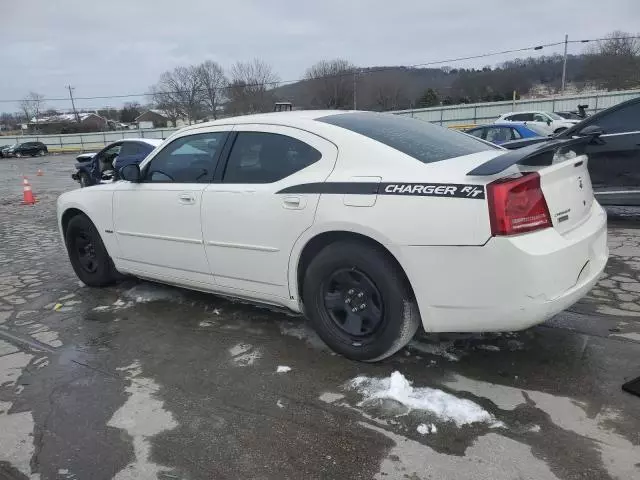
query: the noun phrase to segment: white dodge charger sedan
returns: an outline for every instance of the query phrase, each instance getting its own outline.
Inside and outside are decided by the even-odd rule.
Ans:
[[[540,323],[573,304],[590,290],[605,267],[608,255],[605,212],[594,199],[582,146],[591,139],[556,140],[509,152],[467,135],[410,118],[368,112],[296,111],[229,118],[184,128],[160,144],[140,165],[129,165],[120,172],[124,181],[67,192],[58,199],[59,226],[75,273],[88,286],[103,286],[114,282],[119,273],[303,312],[326,343],[347,358],[374,362],[395,353],[409,341],[421,323],[427,332],[517,330]]]

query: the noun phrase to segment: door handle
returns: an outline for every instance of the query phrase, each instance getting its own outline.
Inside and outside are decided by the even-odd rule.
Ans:
[[[299,196],[285,196],[283,200],[283,204],[284,208],[293,209],[303,209],[306,205],[306,198]]]
[[[188,193],[182,193],[179,195],[179,199],[181,203],[189,204],[193,204],[195,202],[195,198],[192,194]]]

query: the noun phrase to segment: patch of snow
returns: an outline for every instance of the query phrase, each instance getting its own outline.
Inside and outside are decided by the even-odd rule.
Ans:
[[[93,311],[99,312],[108,311],[110,308],[110,306],[106,305],[102,305],[93,308]]]
[[[175,428],[179,425],[174,419],[172,414],[164,409],[164,402],[156,398],[157,393],[160,387],[152,379],[139,377],[141,373],[139,367],[140,363],[137,361],[127,367],[123,367],[119,370],[127,371],[131,384],[125,389],[129,396],[125,403],[117,410],[108,422],[107,426],[118,428],[127,432],[133,438],[134,460],[115,475],[113,480],[150,479],[156,479],[164,472],[171,470],[151,461],[151,447],[150,438],[160,433]]]
[[[252,350],[253,346],[252,345],[240,343],[232,347],[228,350],[232,358],[233,363],[239,366],[250,366],[254,364],[257,359],[261,358],[262,354],[259,349]]]
[[[279,408],[285,408],[285,406],[279,398],[276,403]]]
[[[538,433],[542,430],[541,429],[540,425],[534,425],[528,429],[530,430],[529,431],[534,433]]]
[[[362,394],[364,398],[358,405],[363,405],[374,400],[383,399],[395,400],[410,410],[421,410],[429,412],[443,420],[453,422],[458,426],[479,422],[494,422],[494,417],[484,409],[470,400],[460,399],[443,391],[427,387],[415,388],[400,372],[394,371],[389,378],[372,378],[364,376],[358,376],[349,382],[348,387]]]
[[[279,373],[287,373],[287,372],[291,371],[291,367],[287,366],[278,366],[276,372]]]
[[[214,325],[215,324],[209,321],[202,321],[199,323],[199,327],[209,327]]]
[[[437,433],[437,428],[435,424],[432,424],[428,425],[423,423],[423,424],[418,425],[417,430],[421,435],[433,434]]]
[[[62,303],[66,300],[69,300],[75,297],[76,296],[74,293],[70,293],[72,294],[69,294],[59,298],[58,300],[61,304]]]
[[[213,314],[218,315],[220,315],[221,311],[221,309],[216,308],[213,310]]]
[[[69,472],[69,470],[67,469],[59,469],[58,472],[59,475],[67,475]]]

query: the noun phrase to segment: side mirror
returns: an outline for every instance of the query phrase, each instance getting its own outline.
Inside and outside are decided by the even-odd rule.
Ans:
[[[127,181],[134,183],[140,183],[141,179],[141,174],[140,170],[139,165],[135,164],[129,164],[121,168],[119,173],[121,178]]]
[[[604,130],[600,126],[596,125],[589,125],[582,129],[578,134],[581,136],[592,136],[596,137],[601,135],[604,134]]]
[[[548,124],[546,125],[551,125],[552,121],[551,123],[551,120],[547,119],[546,123]]]

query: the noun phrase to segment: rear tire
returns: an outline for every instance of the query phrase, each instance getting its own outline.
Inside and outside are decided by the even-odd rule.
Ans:
[[[40,156],[45,156],[48,152],[43,149],[38,152],[39,157]]]
[[[341,241],[326,246],[311,262],[304,276],[303,295],[305,312],[312,325],[321,338],[335,351],[352,360],[376,362],[394,354],[409,342],[420,325],[420,315],[404,275],[386,252],[364,243],[355,241]]]
[[[89,218],[82,214],[75,216],[70,220],[65,233],[65,241],[70,261],[77,276],[85,284],[92,287],[102,287],[115,283],[118,275],[102,241],[98,231]]]

